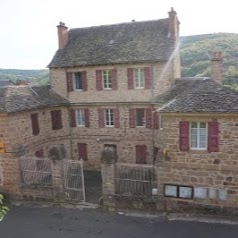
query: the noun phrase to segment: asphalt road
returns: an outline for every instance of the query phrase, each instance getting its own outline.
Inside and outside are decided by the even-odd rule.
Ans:
[[[48,207],[26,207],[21,206],[17,207],[13,207],[4,220],[0,224],[0,237],[3,238],[84,238],[96,238],[100,237],[107,238],[162,238],[238,238],[238,225],[218,224],[203,223],[199,222],[177,221],[168,221],[165,217],[155,218],[147,218],[128,216],[121,214],[107,212],[100,209],[72,209]]]

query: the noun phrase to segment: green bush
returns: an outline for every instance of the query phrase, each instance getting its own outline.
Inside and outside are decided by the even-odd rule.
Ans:
[[[1,194],[0,195],[0,221],[2,221],[4,217],[7,213],[9,209],[6,205],[5,207],[3,201],[4,196]]]

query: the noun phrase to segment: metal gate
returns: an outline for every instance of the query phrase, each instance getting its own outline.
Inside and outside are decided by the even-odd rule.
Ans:
[[[83,161],[65,160],[57,160],[53,161],[48,158],[28,157],[20,157],[20,165],[22,177],[22,193],[23,197],[32,199],[65,200],[75,202],[84,202],[85,200],[84,173],[83,172]]]
[[[85,201],[85,193],[84,178],[83,165],[83,161],[66,160],[64,161],[63,162],[64,180],[65,198],[66,200],[77,201]]]
[[[143,165],[127,164],[123,164],[117,163],[116,165],[115,182],[116,194],[126,196],[135,197],[139,197],[147,199],[154,199],[157,194],[157,183],[155,170],[153,165]]]

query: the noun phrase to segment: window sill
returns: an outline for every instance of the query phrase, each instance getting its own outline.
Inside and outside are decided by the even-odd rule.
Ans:
[[[85,127],[85,125],[77,125],[77,127]]]
[[[111,88],[103,88],[103,90],[107,91],[111,91],[113,89]]]
[[[104,127],[110,128],[114,128],[114,125],[107,125]]]
[[[74,89],[74,91],[83,91],[83,89]]]

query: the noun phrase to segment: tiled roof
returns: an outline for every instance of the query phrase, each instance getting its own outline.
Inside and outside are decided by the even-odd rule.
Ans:
[[[226,113],[233,112],[238,112],[238,93],[235,92],[216,82],[210,78],[184,78],[176,80],[175,85],[168,90],[163,94],[157,97],[154,102],[160,105],[161,112],[222,112]]]
[[[139,22],[124,23],[112,25],[108,25],[84,28],[71,29],[69,32],[69,38],[68,42],[64,48],[57,51],[48,67],[67,67],[74,66],[97,65],[117,63],[140,62],[168,60],[174,48],[174,40],[168,37],[168,19],[161,19],[158,20]]]
[[[57,94],[53,91],[51,90],[50,85],[46,85],[44,86],[36,86],[32,87],[28,86],[12,86],[4,87],[0,88],[0,112],[6,112],[8,113],[24,111],[41,108],[53,106],[57,106],[64,105],[68,104],[68,101]]]

